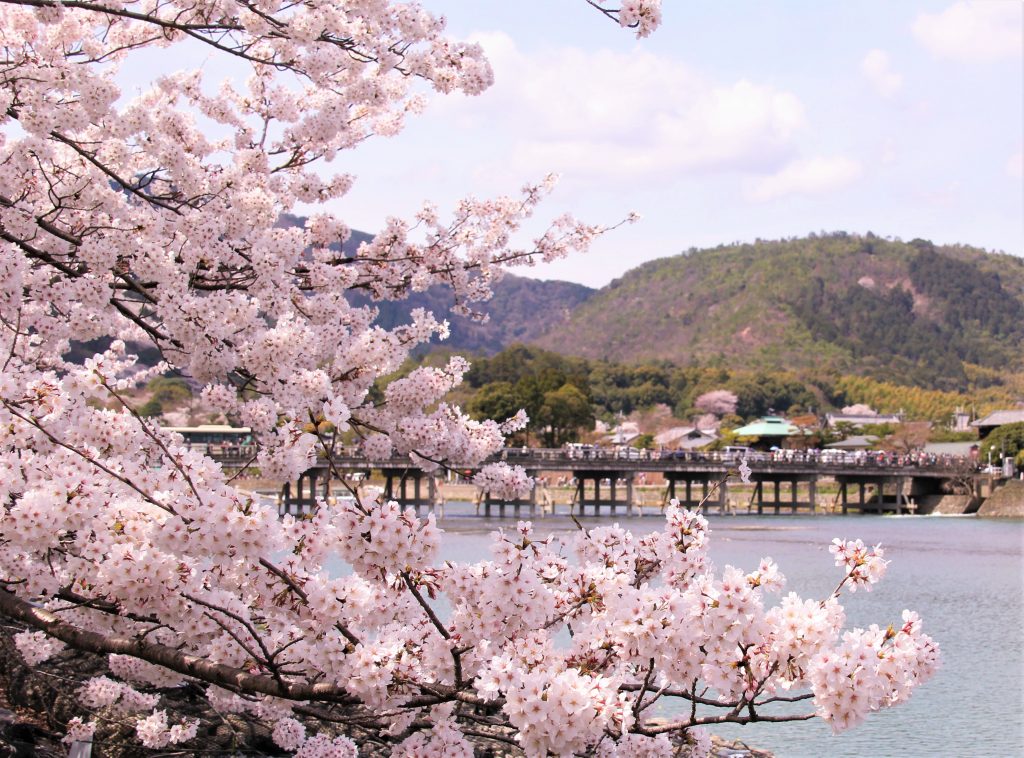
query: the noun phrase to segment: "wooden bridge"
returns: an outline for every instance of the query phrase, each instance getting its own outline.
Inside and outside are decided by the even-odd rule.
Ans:
[[[883,513],[913,513],[919,498],[942,494],[949,482],[979,488],[984,475],[977,474],[969,459],[927,456],[874,454],[857,457],[789,451],[750,454],[748,461],[751,488],[746,488],[739,503],[730,496],[730,482],[737,481],[738,457],[729,454],[636,451],[507,448],[490,460],[521,466],[534,478],[564,472],[576,487],[569,509],[578,515],[636,513],[635,485],[638,477],[659,473],[667,483],[664,502],[676,497],[687,508],[704,502],[706,510],[741,511],[760,514],[814,512],[824,505],[819,498],[819,483],[824,479],[837,483],[837,493],[827,506],[829,511]],[[402,504],[417,507],[434,507],[438,496],[436,473],[425,473],[404,456],[374,462],[352,451],[319,462],[300,477],[295,487],[286,483],[281,496],[281,512],[302,513],[316,506],[316,497],[330,495],[330,480],[355,475],[368,478],[372,471],[379,471],[385,480],[384,495]],[[502,500],[480,492],[478,506],[485,513],[528,510],[534,516],[541,507],[553,513],[554,508],[543,484],[538,484],[526,498],[514,501]],[[242,465],[245,455],[226,449],[213,456],[227,467]],[[477,467],[453,466],[462,475],[472,475]]]

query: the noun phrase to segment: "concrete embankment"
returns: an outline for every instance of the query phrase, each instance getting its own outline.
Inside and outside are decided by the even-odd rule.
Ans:
[[[948,494],[944,495],[930,495],[921,497],[918,501],[917,513],[923,515],[960,515],[974,513],[978,510],[980,498],[969,495],[957,495]]]
[[[994,491],[982,504],[977,514],[982,517],[1024,518],[1024,481],[1018,480],[1009,480]]]

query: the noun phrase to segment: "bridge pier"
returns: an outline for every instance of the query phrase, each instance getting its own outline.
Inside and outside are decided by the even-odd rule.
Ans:
[[[892,513],[897,514],[914,512],[916,507],[910,497],[913,490],[913,478],[905,475],[895,474],[887,476],[881,475],[868,476],[856,475],[836,475],[836,481],[839,487],[839,496],[843,515],[847,514],[849,509],[855,507],[862,513]],[[858,487],[858,497],[856,503],[851,503],[847,490],[852,483]],[[886,487],[892,490],[892,500],[887,499]],[[874,487],[874,495],[868,496],[868,487]]]
[[[437,504],[438,493],[433,475],[414,468],[381,468],[382,473],[385,479],[385,483],[383,495],[386,500],[393,500],[403,507],[412,507],[419,511],[420,507],[429,507],[432,511]]]
[[[757,515],[763,515],[766,505],[773,509],[773,515],[779,515],[783,507],[788,507],[791,514],[797,514],[801,508],[808,510],[812,513],[816,511],[817,481],[816,475],[785,474],[754,474],[750,477],[755,487],[748,508],[748,513],[756,502]],[[769,481],[773,487],[773,499],[766,502],[764,495],[764,484]],[[800,500],[800,485],[805,481],[807,485],[807,500]],[[782,497],[782,483],[788,483],[790,491],[788,499],[784,501]]]
[[[531,518],[535,517],[537,508],[537,487],[536,480],[527,498],[501,499],[493,497],[489,491],[480,493],[480,499],[477,503],[477,513],[482,505],[485,517],[490,517],[492,507],[498,508],[498,517],[504,517],[506,507],[512,508],[515,517],[519,518],[521,508],[529,508]],[[526,471],[527,475],[535,480],[538,472],[534,471]]]
[[[663,473],[668,485],[667,500],[677,499],[682,507],[693,509],[704,503],[705,511],[709,510],[712,504],[716,504],[720,512],[725,513],[728,495],[728,482],[723,480],[723,474],[719,472],[689,472],[670,471]],[[700,497],[695,497],[693,492],[694,484],[700,484]],[[679,494],[677,490],[679,483],[684,486],[683,492]],[[717,491],[713,491],[713,483],[718,483]]]
[[[287,514],[300,517],[313,512],[317,506],[317,497],[318,479],[324,476],[322,497],[326,499],[330,494],[330,476],[326,470],[318,468],[312,468],[300,474],[293,494],[291,482],[286,482],[283,486],[279,497],[278,508],[280,517]]]
[[[531,491],[530,497],[526,498],[519,498],[510,500],[493,498],[489,492],[484,493],[482,504],[485,517],[490,517],[492,507],[496,508],[499,517],[504,518],[506,508],[512,508],[514,517],[519,518],[521,509],[528,507],[531,519],[536,516],[536,499],[535,494],[536,486]]]
[[[843,512],[885,513],[916,512],[918,502],[925,513],[943,493],[954,488],[968,492],[979,487],[982,480],[971,461],[925,461],[864,458],[853,462],[827,462],[806,455],[783,460],[751,460],[753,491],[746,510],[752,514],[816,511],[819,479],[836,480],[839,489],[832,507]],[[703,499],[708,510],[726,510],[732,505],[727,482],[716,489],[730,469],[731,462],[714,453],[644,457],[595,454],[583,459],[559,450],[505,451],[502,456],[536,474],[543,472],[573,472],[577,481],[573,512],[599,516],[637,513],[632,477],[653,473],[663,474],[667,482],[666,497],[677,498],[685,507],[695,508]],[[405,506],[440,508],[437,482],[419,469],[416,461],[397,456],[383,461],[373,461],[344,449],[330,461],[320,461],[280,491],[279,511],[299,517],[314,510],[319,497],[328,497],[338,478],[377,469],[384,475],[386,495]],[[550,497],[539,487],[528,498],[503,502],[481,493],[479,501],[489,516],[496,511],[502,516],[510,507],[517,516],[527,507],[531,516],[548,511]],[[236,463],[238,457],[224,453],[218,459],[225,465]]]
[[[608,506],[611,516],[615,515],[617,507],[625,507],[627,515],[632,516],[634,512],[633,493],[633,473],[629,471],[581,471],[575,470],[573,474],[577,481],[576,491],[573,500],[578,509],[578,515],[585,516],[585,507],[590,505],[593,509],[593,516],[601,516],[601,506]],[[609,479],[609,493],[607,497],[602,497],[601,490],[601,482],[605,479]],[[625,499],[620,499],[618,495],[618,481],[621,479],[625,481]],[[587,492],[587,482],[592,482],[593,497],[589,496]]]

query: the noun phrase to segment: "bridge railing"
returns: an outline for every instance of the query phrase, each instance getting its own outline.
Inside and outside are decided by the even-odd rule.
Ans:
[[[973,471],[978,468],[978,463],[969,457],[923,454],[899,454],[880,451],[860,451],[853,453],[807,450],[781,450],[769,452],[753,451],[745,455],[730,451],[699,451],[620,449],[591,447],[580,449],[505,448],[496,458],[510,463],[531,464],[547,462],[586,461],[606,461],[700,463],[737,466],[744,458],[753,469],[763,466],[779,467],[784,465],[862,468],[869,467],[882,468],[919,468]]]
[[[591,463],[604,467],[611,463],[625,464],[623,468],[634,468],[639,471],[678,470],[690,466],[709,466],[721,469],[738,466],[744,456],[752,471],[767,470],[777,471],[815,469],[829,472],[874,470],[891,471],[898,469],[948,473],[975,474],[979,468],[977,461],[966,457],[890,453],[878,451],[859,451],[855,453],[838,453],[834,451],[813,451],[781,450],[769,452],[753,451],[743,456],[731,451],[640,450],[633,448],[604,448],[591,446],[564,448],[506,448],[492,457],[491,461],[502,461],[532,469],[542,469],[547,466],[560,469],[582,468]],[[370,468],[418,468],[408,457],[397,457],[386,460],[368,460],[354,447],[339,451],[333,458],[334,464],[345,469]],[[257,450],[254,446],[210,445],[205,452],[222,464],[236,466],[254,463]],[[474,466],[452,465],[455,470],[473,470]],[[321,458],[317,465],[326,465],[326,459]]]

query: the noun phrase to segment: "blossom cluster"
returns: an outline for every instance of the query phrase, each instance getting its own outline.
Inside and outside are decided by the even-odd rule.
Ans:
[[[938,664],[938,646],[929,638],[920,634],[920,620],[914,612],[903,611],[903,623],[899,629],[881,629],[874,624],[866,630],[857,629],[844,634],[841,643],[836,648],[819,653],[811,663],[811,684],[818,713],[832,725],[833,730],[837,732],[860,723],[869,713],[905,700],[917,684],[931,676]]]
[[[884,576],[888,561],[884,560],[884,551],[880,544],[873,547],[866,546],[861,540],[845,541],[837,538],[832,541],[829,550],[834,557],[836,566],[847,568],[847,576],[851,593],[860,587],[867,591]]]
[[[48,636],[41,632],[31,632],[25,631],[14,634],[14,641],[18,651],[27,665],[34,666],[51,658],[65,647],[63,643]]]
[[[619,11],[619,22],[622,26],[635,28],[637,37],[648,37],[661,23],[661,0],[624,0]]]

